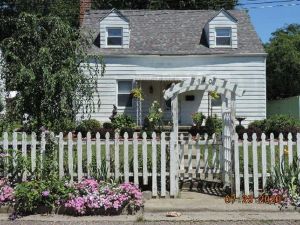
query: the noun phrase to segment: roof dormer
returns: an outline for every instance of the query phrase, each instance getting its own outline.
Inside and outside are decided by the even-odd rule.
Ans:
[[[129,48],[130,33],[129,20],[119,11],[115,9],[112,9],[111,11],[100,20],[100,47],[103,48]]]
[[[238,46],[237,27],[237,23],[238,23],[237,19],[233,16],[227,11],[223,9],[221,9],[214,17],[209,20],[205,26],[204,30],[205,30],[207,42],[208,42],[209,48],[237,48]]]

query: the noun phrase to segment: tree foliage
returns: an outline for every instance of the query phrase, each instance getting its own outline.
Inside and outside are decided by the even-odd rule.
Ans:
[[[154,9],[152,10],[159,9],[176,9],[180,10],[185,9],[219,9],[223,8],[228,9],[233,9],[236,4],[237,4],[238,0],[93,0],[93,8],[98,9],[109,9],[113,8],[122,9]]]
[[[269,43],[266,46],[266,50],[268,54],[267,61],[267,89],[268,99],[273,99],[284,98],[300,94],[300,24],[292,24],[285,27],[279,29],[273,33]]]
[[[20,118],[26,112],[35,123],[34,127],[38,128],[45,125],[53,130],[63,129],[62,126],[69,123],[74,120],[75,116],[83,106],[89,113],[93,108],[93,94],[95,92],[97,76],[102,75],[104,71],[100,69],[96,66],[92,68],[89,63],[85,63],[88,59],[85,49],[87,42],[77,29],[73,28],[58,17],[48,16],[41,17],[30,14],[22,13],[15,19],[14,23],[16,28],[10,37],[4,39],[1,44],[4,58],[2,77],[6,82],[6,89],[19,91],[15,103],[15,111]]]

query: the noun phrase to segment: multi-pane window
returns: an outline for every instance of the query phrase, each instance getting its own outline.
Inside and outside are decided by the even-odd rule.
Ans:
[[[132,81],[118,81],[118,106],[121,107],[132,107],[132,97],[131,93],[132,87]]]
[[[216,28],[216,45],[219,46],[231,46],[231,28]]]
[[[110,46],[121,46],[123,43],[123,32],[122,28],[107,28],[107,45]]]

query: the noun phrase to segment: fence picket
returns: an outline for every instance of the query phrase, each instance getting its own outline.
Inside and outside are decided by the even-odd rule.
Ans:
[[[213,147],[212,152],[213,150],[212,155],[212,162],[211,169],[211,173],[214,173],[212,174],[216,173],[216,166],[217,168],[216,161],[216,134],[213,134],[212,137],[212,149]]]
[[[70,179],[71,184],[72,183],[74,179],[73,178],[74,174],[73,173],[73,167],[74,169],[73,164],[73,136],[71,132],[69,132],[68,135],[68,167]]]
[[[106,169],[107,177],[110,177],[111,170],[110,165],[110,144],[109,142],[110,134],[107,132],[105,136],[105,143],[106,159]]]
[[[133,147],[134,157],[133,161],[134,173],[134,184],[138,185],[139,184],[138,171],[138,134],[135,132],[133,136]]]
[[[91,134],[89,131],[86,136],[86,140],[87,142],[86,146],[87,162],[87,172],[89,178],[91,176],[92,156],[92,147],[91,138]]]
[[[40,153],[40,163],[41,163],[40,167],[43,168],[43,163],[45,155],[46,145],[46,139],[45,132],[42,132],[41,136],[41,140]]]
[[[200,169],[201,163],[200,164],[201,157],[201,153],[200,142],[199,144],[200,140],[200,136],[201,135],[197,134],[196,139],[196,148],[195,146],[196,150],[196,175],[197,177],[199,173],[200,175],[200,171],[201,167]]]
[[[24,131],[22,134],[22,156],[25,161],[27,158],[27,135]],[[26,181],[27,179],[27,171],[26,166],[22,176],[22,181]]]
[[[128,144],[128,134],[126,131],[124,134],[124,178],[125,182],[129,182],[129,161]]]
[[[262,186],[263,190],[265,189],[267,178],[267,166],[266,149],[266,136],[263,132],[261,138],[262,142],[261,140],[262,160]]]
[[[257,137],[256,133],[253,133],[252,138],[252,151],[253,155],[252,159],[253,163],[253,175],[254,191],[254,197],[257,198],[258,196],[258,165],[257,148]]]
[[[271,159],[271,171],[272,175],[274,174],[275,158],[275,146],[274,139],[274,135],[272,132],[270,135],[270,143]]]
[[[64,145],[63,134],[61,131],[59,134],[59,176],[60,178],[64,177]]]
[[[293,146],[292,135],[290,132],[288,135],[288,164],[291,165],[293,161]]]
[[[36,133],[34,132],[32,132],[31,137],[31,172],[34,172],[36,168],[36,143],[37,145],[36,137]]]
[[[280,166],[280,170],[283,168],[285,168],[284,163],[284,148],[283,135],[281,132],[279,135],[279,152]]]
[[[78,180],[81,181],[83,176],[83,172],[82,163],[83,159],[82,154],[82,134],[79,132],[77,135],[77,166]]]
[[[148,184],[148,179],[147,162],[147,136],[146,132],[143,132],[142,148],[143,160],[143,184],[146,185]]]
[[[3,137],[3,151],[6,155],[4,162],[4,176],[8,176],[9,172],[9,157],[7,156],[10,156],[8,144],[8,133],[6,132],[4,132]]]
[[[192,136],[193,135],[189,134],[188,141],[188,166],[187,164],[189,179],[192,179],[193,170],[192,172],[193,167],[192,162],[193,162],[192,157],[193,149],[192,140]]]
[[[13,147],[12,158],[13,156],[12,162],[13,160],[13,166],[15,169],[16,165],[16,159],[18,148],[18,142],[17,144],[18,140],[17,139],[18,135],[15,131],[13,134],[13,144],[12,142]]]
[[[208,134],[205,133],[204,138],[205,142],[204,153],[204,173],[207,173],[208,167]]]
[[[185,149],[185,145],[184,136],[182,133],[179,138],[180,138],[179,142],[180,152],[180,159],[179,157],[180,163],[179,161],[180,165],[180,172],[183,173],[184,173],[185,170],[184,165],[184,161]]]
[[[244,191],[245,195],[249,195],[249,178],[248,161],[248,136],[245,132],[243,135],[243,149],[244,165]]]
[[[157,197],[157,139],[156,134],[154,131],[152,134],[152,195],[153,197]]]
[[[165,197],[166,195],[166,146],[165,133],[164,131],[161,135],[161,197]]]
[[[235,193],[237,198],[241,197],[240,196],[240,172],[239,165],[240,167],[239,156],[239,147],[238,138],[238,134],[235,134],[234,139],[234,160],[235,160],[234,164],[235,180]]]
[[[176,163],[175,152],[175,134],[172,132],[170,135],[170,196],[175,197],[176,191],[175,193],[176,187],[175,180],[176,182],[175,175],[176,171],[175,170]]]
[[[98,131],[96,134],[96,166],[97,174],[99,174],[101,169],[101,163],[102,165],[101,158],[102,152],[101,145],[100,134]]]
[[[115,150],[114,148],[115,152],[114,159],[115,175],[114,173],[115,177],[115,181],[116,180],[118,181],[120,177],[119,166],[119,134],[117,131],[115,134],[115,141],[114,139],[115,145]]]

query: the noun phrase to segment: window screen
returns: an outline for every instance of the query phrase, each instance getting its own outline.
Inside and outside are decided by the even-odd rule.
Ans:
[[[123,39],[122,28],[107,28],[107,45],[116,46],[122,45]]]
[[[118,84],[118,106],[123,107],[132,107],[132,97],[131,93],[132,87],[132,81],[119,81]]]
[[[216,28],[216,45],[219,46],[230,46],[231,44],[231,29],[229,28]]]

